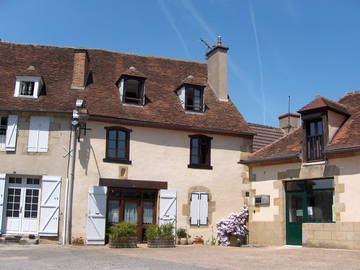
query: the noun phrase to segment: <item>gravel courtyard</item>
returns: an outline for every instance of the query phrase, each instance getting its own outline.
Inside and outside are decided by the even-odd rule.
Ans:
[[[65,247],[54,245],[24,246],[7,245],[0,245],[0,269],[74,269],[78,270],[87,269],[168,269],[175,270],[180,269],[184,270],[191,269],[197,270],[204,269],[273,269],[344,269],[348,270],[355,269],[360,269],[360,251],[348,250],[321,249],[285,247],[248,248],[250,247],[234,248],[215,247],[205,246],[180,246],[174,249],[150,249],[142,246],[136,249],[111,249],[107,247]]]

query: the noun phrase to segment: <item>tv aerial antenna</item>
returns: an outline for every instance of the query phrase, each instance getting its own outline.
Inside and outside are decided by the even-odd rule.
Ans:
[[[208,50],[211,50],[213,48],[208,44],[209,43],[204,40],[205,39],[200,38],[200,41],[206,46]]]

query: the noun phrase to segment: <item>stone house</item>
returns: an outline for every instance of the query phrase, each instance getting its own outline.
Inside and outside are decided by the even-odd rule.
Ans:
[[[247,176],[247,166],[237,163],[246,153],[250,152],[254,133],[229,98],[227,86],[227,48],[220,43],[207,53],[208,62],[189,61],[117,52],[100,49],[88,49],[0,42],[0,95],[1,105],[0,152],[0,233],[5,234],[31,234],[56,238],[68,244],[70,237],[84,237],[88,244],[104,244],[106,227],[116,222],[127,221],[137,224],[138,240],[144,240],[144,231],[149,224],[173,222],[177,228],[187,228],[191,236],[203,235],[206,241],[216,234],[216,222],[230,213],[241,209],[244,204],[244,190],[250,189],[249,185],[240,180]]]
[[[360,190],[357,180],[359,176],[360,124],[359,112],[360,106],[360,92],[356,91],[345,95],[336,102],[320,96],[299,110],[302,125],[270,144],[251,154],[240,162],[249,166],[249,180],[251,187],[247,194],[250,207],[249,235],[250,243],[261,244],[281,245],[285,244],[323,247],[346,248],[360,248],[360,200],[358,194]],[[285,116],[290,118],[287,122],[296,122],[297,114],[289,114]]]

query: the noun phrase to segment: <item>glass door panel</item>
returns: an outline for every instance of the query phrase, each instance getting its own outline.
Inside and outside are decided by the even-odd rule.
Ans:
[[[154,206],[154,202],[146,202],[145,200],[144,204],[143,213],[143,224],[153,224],[153,214],[154,214],[153,210]]]
[[[116,223],[120,222],[119,211],[120,213],[120,201],[118,200],[109,200],[108,207],[108,222],[111,223]]]
[[[286,198],[286,209],[287,213],[286,216],[287,220],[286,225],[286,232],[287,244],[292,245],[302,245],[302,224],[306,219],[307,215],[306,208],[306,192],[288,192]]]
[[[125,202],[124,215],[124,221],[127,222],[134,224],[137,224],[138,220],[138,203],[136,202]]]

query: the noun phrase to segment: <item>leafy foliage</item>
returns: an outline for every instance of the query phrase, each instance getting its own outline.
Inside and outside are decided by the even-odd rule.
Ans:
[[[160,226],[156,224],[151,224],[153,225],[149,225],[146,230],[146,237],[148,240],[157,239],[174,239],[174,235],[173,232],[174,228],[173,224],[166,224],[160,225]]]
[[[187,230],[184,228],[179,228],[176,232],[176,234],[179,239],[183,238],[187,238],[191,237],[188,233],[187,235]]]
[[[110,231],[109,236],[112,241],[127,240],[132,237],[135,237],[136,235],[136,225],[131,223],[125,222],[120,222],[122,223],[118,223],[111,226],[109,230]]]
[[[229,236],[232,235],[242,236],[246,236],[248,234],[248,230],[246,224],[249,214],[248,208],[245,208],[238,213],[232,213],[227,219],[223,219],[218,222],[217,225],[217,231],[220,245],[225,246],[229,246],[230,244]]]

